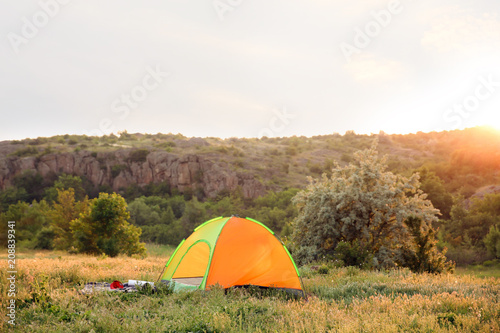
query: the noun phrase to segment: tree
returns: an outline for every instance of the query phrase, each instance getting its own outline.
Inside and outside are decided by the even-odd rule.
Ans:
[[[131,220],[136,226],[154,225],[162,223],[160,215],[162,211],[158,205],[148,205],[146,202],[146,197],[140,197],[131,202],[128,206],[132,219]]]
[[[155,195],[150,197],[140,197],[131,202],[128,206],[131,216],[131,222],[135,225],[140,226],[142,230],[141,241],[153,242],[163,244],[168,244],[177,245],[184,235],[180,222],[180,220],[176,220],[173,210],[167,199]]]
[[[298,215],[294,222],[294,232],[292,236],[295,257],[301,264],[325,256],[335,256],[338,251],[345,251],[346,244],[362,254],[368,253],[364,260],[364,264],[378,268],[389,268],[397,264],[408,265],[404,260],[404,251],[411,248],[418,241],[406,224],[408,217],[414,216],[422,220],[422,230],[430,230],[432,222],[437,221],[437,211],[419,188],[418,174],[408,178],[385,171],[387,167],[385,158],[378,159],[375,144],[369,149],[356,152],[353,161],[346,167],[335,166],[330,178],[324,174],[320,180],[310,180],[309,186],[294,197],[293,202],[298,206]],[[434,247],[431,251],[437,251]]]
[[[4,190],[0,192],[0,212],[6,212],[9,208],[9,206],[15,204],[19,201],[26,201],[28,197],[28,194],[24,188],[10,187],[9,187]]]
[[[46,184],[43,177],[38,173],[32,170],[25,170],[20,174],[14,177],[13,182],[14,186],[21,191],[24,189],[25,191],[26,197],[20,199],[28,202],[32,202],[34,200],[40,201]]]
[[[454,245],[462,245],[471,247],[475,247],[479,249],[485,249],[483,240],[490,230],[492,226],[500,224],[500,194],[487,194],[482,198],[474,198],[469,201],[470,208],[466,210],[466,201],[460,200],[451,208],[451,220],[446,224],[447,240]]]
[[[55,236],[54,241],[54,249],[65,250],[70,248],[74,242],[73,237],[73,233],[71,229],[71,222],[79,217],[81,213],[83,213],[88,205],[88,199],[86,198],[82,201],[75,201],[75,193],[73,188],[66,190],[57,189],[57,201],[53,203],[53,208],[51,212],[52,220],[52,224]]]
[[[485,245],[489,253],[497,258],[500,258],[500,231],[498,227],[499,226],[491,226],[489,232],[486,236],[484,240]]]
[[[404,221],[407,227],[414,240],[409,247],[403,247],[403,260],[399,263],[408,267],[415,272],[440,272],[453,270],[453,266],[450,262],[446,262],[446,258],[444,254],[437,251],[437,240],[435,237],[435,230],[428,225],[424,224],[421,219],[413,216],[411,216]]]
[[[189,201],[187,202],[185,208],[184,213],[181,219],[181,222],[184,234],[183,236],[185,237],[191,234],[194,228],[208,219],[204,205],[198,201],[196,197],[194,197]]]
[[[100,193],[99,197],[91,200],[89,205],[79,218],[72,221],[70,226],[73,233],[74,241],[76,252],[98,255],[103,253],[112,257],[116,256],[122,252],[128,255],[137,254],[145,254],[146,251],[143,243],[138,242],[142,229],[128,223],[130,217],[125,199],[117,194]]]
[[[41,241],[42,236],[43,237],[51,236],[49,230],[51,225],[50,208],[46,201],[43,200],[39,202],[33,201],[31,204],[19,201],[18,203],[10,205],[8,209],[5,213],[0,214],[0,245],[5,245],[7,242],[7,230],[6,232],[7,221],[16,221],[16,246],[31,248],[39,248],[52,249],[52,238]]]
[[[79,177],[66,174],[61,174],[55,182],[53,186],[45,190],[45,198],[49,201],[55,201],[58,197],[58,190],[66,190],[73,189],[75,198],[78,202],[84,200],[85,196],[85,190],[82,185],[82,179]]]
[[[442,219],[450,219],[450,211],[453,204],[453,198],[449,192],[447,191],[441,178],[427,168],[423,167],[417,170],[420,176],[420,189],[427,194],[428,194],[428,198],[432,203],[435,208],[439,209]]]

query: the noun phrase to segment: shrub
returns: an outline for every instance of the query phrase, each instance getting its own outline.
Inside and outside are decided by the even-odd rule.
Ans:
[[[375,143],[372,148],[354,153],[354,161],[345,167],[336,166],[330,177],[325,176],[316,180],[310,179],[310,185],[304,190],[298,193],[293,199],[299,210],[298,215],[294,221],[294,232],[292,236],[294,243],[296,259],[299,265],[326,255],[332,255],[350,265],[381,268],[388,268],[402,264],[413,269],[423,262],[432,262],[430,266],[425,266],[424,270],[438,271],[447,269],[445,258],[438,253],[435,244],[432,223],[437,221],[437,211],[425,197],[420,189],[417,175],[408,178],[385,171],[387,167],[385,158],[379,159]],[[410,215],[416,215],[414,220],[408,221]],[[421,233],[415,232],[414,228],[421,229]],[[416,259],[407,261],[403,259]]]
[[[481,264],[485,267],[491,267],[495,266],[495,261],[491,260],[487,260],[485,261]]]
[[[362,249],[357,239],[351,243],[348,243],[343,241],[339,242],[335,249],[334,254],[335,259],[343,262],[345,266],[370,266],[370,260],[372,257],[366,249]]]
[[[116,178],[122,171],[127,169],[128,168],[127,166],[123,164],[118,164],[120,165],[116,165],[112,166],[111,171],[111,176],[114,178]]]
[[[171,141],[166,141],[168,142],[163,142],[155,144],[154,146],[160,148],[168,150],[172,150],[169,148],[171,148],[176,146],[175,142]]]
[[[44,227],[37,234],[35,243],[34,248],[39,249],[53,250],[54,246],[53,241],[55,237],[55,232],[53,228],[51,227]]]
[[[329,273],[329,268],[325,265],[324,264],[318,268],[318,274],[322,274],[325,275]]]
[[[48,138],[40,137],[39,137],[35,139],[28,140],[28,144],[31,145],[40,145],[48,142]]]
[[[33,156],[38,154],[38,149],[34,147],[25,147],[27,148],[22,148],[17,150],[13,153],[10,155],[14,156],[23,157],[29,156]]]
[[[131,152],[128,159],[129,161],[130,162],[141,163],[145,162],[150,151],[146,149],[139,149]]]
[[[314,174],[321,174],[323,171],[323,169],[321,165],[319,164],[314,164],[309,167],[309,171]]]
[[[223,146],[220,146],[216,148],[216,151],[223,154],[227,154],[228,153],[228,149],[227,148]]]
[[[352,160],[352,156],[351,154],[343,153],[341,157],[341,161],[348,163],[350,163]]]
[[[293,147],[290,146],[285,149],[285,153],[290,156],[295,156],[297,153],[297,149],[294,147]]]

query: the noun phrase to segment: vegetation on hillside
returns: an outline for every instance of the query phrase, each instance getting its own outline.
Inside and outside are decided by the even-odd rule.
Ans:
[[[197,154],[236,170],[251,174],[267,187],[267,195],[255,199],[245,198],[239,190],[233,192],[221,191],[217,197],[208,198],[196,189],[186,189],[182,192],[166,183],[152,183],[142,187],[134,184],[116,191],[128,202],[129,222],[142,230],[141,241],[175,245],[191,233],[193,227],[215,216],[226,215],[249,216],[261,221],[279,234],[288,246],[293,229],[292,222],[299,214],[291,199],[307,185],[306,176],[320,177],[322,173],[332,177],[332,168],[337,163],[341,169],[356,160],[353,152],[368,148],[377,139],[379,155],[387,155],[387,171],[410,180],[420,176],[420,189],[426,193],[433,206],[440,211],[439,219],[420,219],[425,230],[436,230],[439,241],[436,245],[440,250],[448,247],[447,257],[463,265],[496,259],[496,232],[499,223],[497,206],[500,199],[494,195],[490,197],[474,195],[482,186],[500,184],[500,133],[487,128],[475,128],[460,131],[424,133],[401,135],[358,135],[351,131],[344,135],[334,134],[308,138],[304,137],[250,139],[187,138],[177,134],[134,134],[124,133],[99,137],[68,135],[0,143],[0,152],[10,158],[44,155],[85,150],[104,164],[108,153],[120,149],[131,149],[130,161],[144,161],[149,152],[161,150],[175,154]],[[33,171],[27,170],[14,178],[11,186],[0,191],[0,221],[17,220],[21,247],[44,249],[68,247],[64,240],[70,232],[68,219],[77,219],[86,204],[86,195],[92,200],[102,193],[113,193],[112,189],[105,186],[97,187],[84,177],[64,174],[50,174],[43,177]],[[72,190],[74,194],[74,202],[68,196],[59,198],[59,192]],[[360,244],[353,242],[344,251],[351,254]],[[5,243],[4,222],[0,226],[0,243]]]

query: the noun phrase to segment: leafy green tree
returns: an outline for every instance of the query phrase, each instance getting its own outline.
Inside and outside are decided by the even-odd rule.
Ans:
[[[335,256],[337,247],[343,243],[356,244],[360,253],[370,253],[369,261],[365,264],[379,268],[393,267],[397,264],[408,265],[404,260],[404,249],[409,248],[415,244],[416,239],[405,223],[411,215],[421,219],[424,230],[430,229],[432,222],[437,221],[437,211],[419,188],[418,176],[414,175],[408,178],[385,171],[387,167],[385,158],[379,159],[374,144],[371,149],[356,152],[352,163],[343,168],[337,165],[333,170],[330,179],[325,175],[319,180],[310,180],[310,185],[295,196],[293,200],[298,206],[298,216],[294,222],[294,232],[292,236],[295,256],[301,264],[324,256]]]
[[[161,196],[168,197],[172,193],[170,183],[169,185],[168,181],[164,181],[159,183],[154,183],[152,182],[148,184],[144,187],[144,191],[146,196]]]
[[[162,223],[161,218],[162,209],[157,205],[147,205],[145,197],[140,197],[131,202],[128,206],[131,216],[131,222],[136,225],[141,226],[150,225],[154,225]]]
[[[71,222],[71,229],[73,233],[75,248],[76,252],[98,255],[103,253],[112,257],[116,256],[121,253],[129,255],[136,254],[145,254],[146,251],[143,243],[138,242],[142,229],[128,223],[130,217],[125,199],[117,194],[100,193],[99,197],[91,200],[86,210],[76,219]]]
[[[2,245],[6,244],[6,231],[7,221],[16,221],[16,242],[18,246],[30,248],[43,248],[51,249],[52,239],[47,239],[47,240],[42,247],[38,245],[43,243],[37,241],[43,236],[39,232],[45,228],[50,228],[51,224],[50,207],[45,200],[39,201],[41,202],[34,201],[30,204],[21,201],[15,204],[10,205],[8,209],[5,213],[0,214],[0,242]],[[44,230],[45,236],[51,235],[45,230]]]
[[[23,188],[11,187],[9,187],[4,190],[0,192],[0,212],[6,212],[9,208],[9,206],[15,204],[19,201],[25,201],[28,199],[28,195],[25,189]]]
[[[484,239],[484,242],[487,249],[489,253],[497,258],[500,258],[500,231],[497,225],[490,227],[490,231],[489,232]]]
[[[143,233],[141,236],[143,240],[156,243],[163,244],[178,245],[184,236],[185,235],[180,220],[176,220],[168,225],[162,224],[150,226],[142,226]]]
[[[446,261],[446,258],[444,254],[446,250],[442,253],[437,250],[437,240],[435,237],[435,231],[431,226],[427,225],[419,218],[411,216],[404,221],[414,241],[402,249],[402,254],[403,260],[400,260],[400,264],[408,267],[415,272],[427,272],[431,273],[436,272],[440,273],[446,271],[452,271],[454,267],[452,263]]]
[[[75,193],[72,187],[66,190],[57,189],[57,199],[54,203],[51,211],[52,223],[54,235],[54,248],[61,250],[66,250],[70,248],[74,241],[73,236],[73,232],[71,229],[71,222],[79,217],[86,209],[88,205],[88,199],[86,198],[82,201],[75,201]]]
[[[142,230],[141,239],[143,241],[165,244],[177,245],[184,233],[179,220],[176,220],[172,207],[169,204],[169,200],[162,197],[154,196],[149,197],[140,197],[131,202],[128,207],[131,215],[131,222],[135,225],[140,226]]]
[[[440,210],[442,220],[443,219],[450,219],[450,211],[453,204],[453,198],[449,192],[445,188],[443,180],[434,173],[427,168],[423,167],[417,170],[420,176],[420,189],[428,195],[427,199],[431,201],[434,207]]]
[[[47,185],[50,186],[44,181],[44,177],[38,173],[32,170],[25,170],[20,174],[14,177],[13,182],[14,186],[19,190],[24,189],[26,193],[26,197],[21,199],[28,202],[32,202],[34,200],[40,201],[42,198],[44,190]]]
[[[206,207],[212,216],[226,216],[239,215],[239,214],[243,215],[244,211],[244,204],[242,199],[240,195],[236,193],[232,193],[227,196],[220,197],[216,199],[212,202],[208,200]]]
[[[190,235],[195,227],[209,219],[205,208],[203,204],[198,201],[196,197],[194,197],[189,201],[187,202],[185,208],[184,213],[181,219],[182,226],[184,233],[183,237]]]
[[[78,176],[74,176],[67,174],[61,174],[55,182],[53,186],[45,190],[45,199],[52,202],[57,200],[58,196],[58,190],[66,190],[73,189],[75,200],[80,201],[84,200],[86,194],[82,184],[82,179]]]
[[[292,202],[292,198],[300,191],[296,187],[278,192],[269,191],[266,195],[256,198],[250,205],[245,214],[262,222],[272,229],[275,232],[283,235],[282,231],[297,216],[297,210],[295,206]],[[284,234],[289,235],[290,230],[285,230]]]
[[[500,224],[500,194],[488,194],[481,198],[473,198],[471,202],[469,201],[470,208],[466,210],[466,201],[460,200],[451,208],[451,218],[445,226],[445,230],[447,235],[447,241],[456,246],[460,245],[468,247],[475,247],[479,249],[485,249],[483,240],[490,230],[492,226]]]
[[[181,218],[184,214],[186,203],[183,197],[184,196],[176,195],[168,199],[168,203],[169,205],[172,209],[176,218]]]

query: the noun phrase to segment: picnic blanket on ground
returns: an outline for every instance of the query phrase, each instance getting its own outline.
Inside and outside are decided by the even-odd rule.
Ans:
[[[104,282],[90,282],[85,284],[83,289],[79,291],[83,294],[91,294],[95,292],[109,291],[114,292],[138,292],[138,287],[140,288],[146,283],[151,284],[154,290],[154,282],[143,281],[139,281],[131,280],[127,283],[123,284],[118,281],[113,281],[112,283]]]

